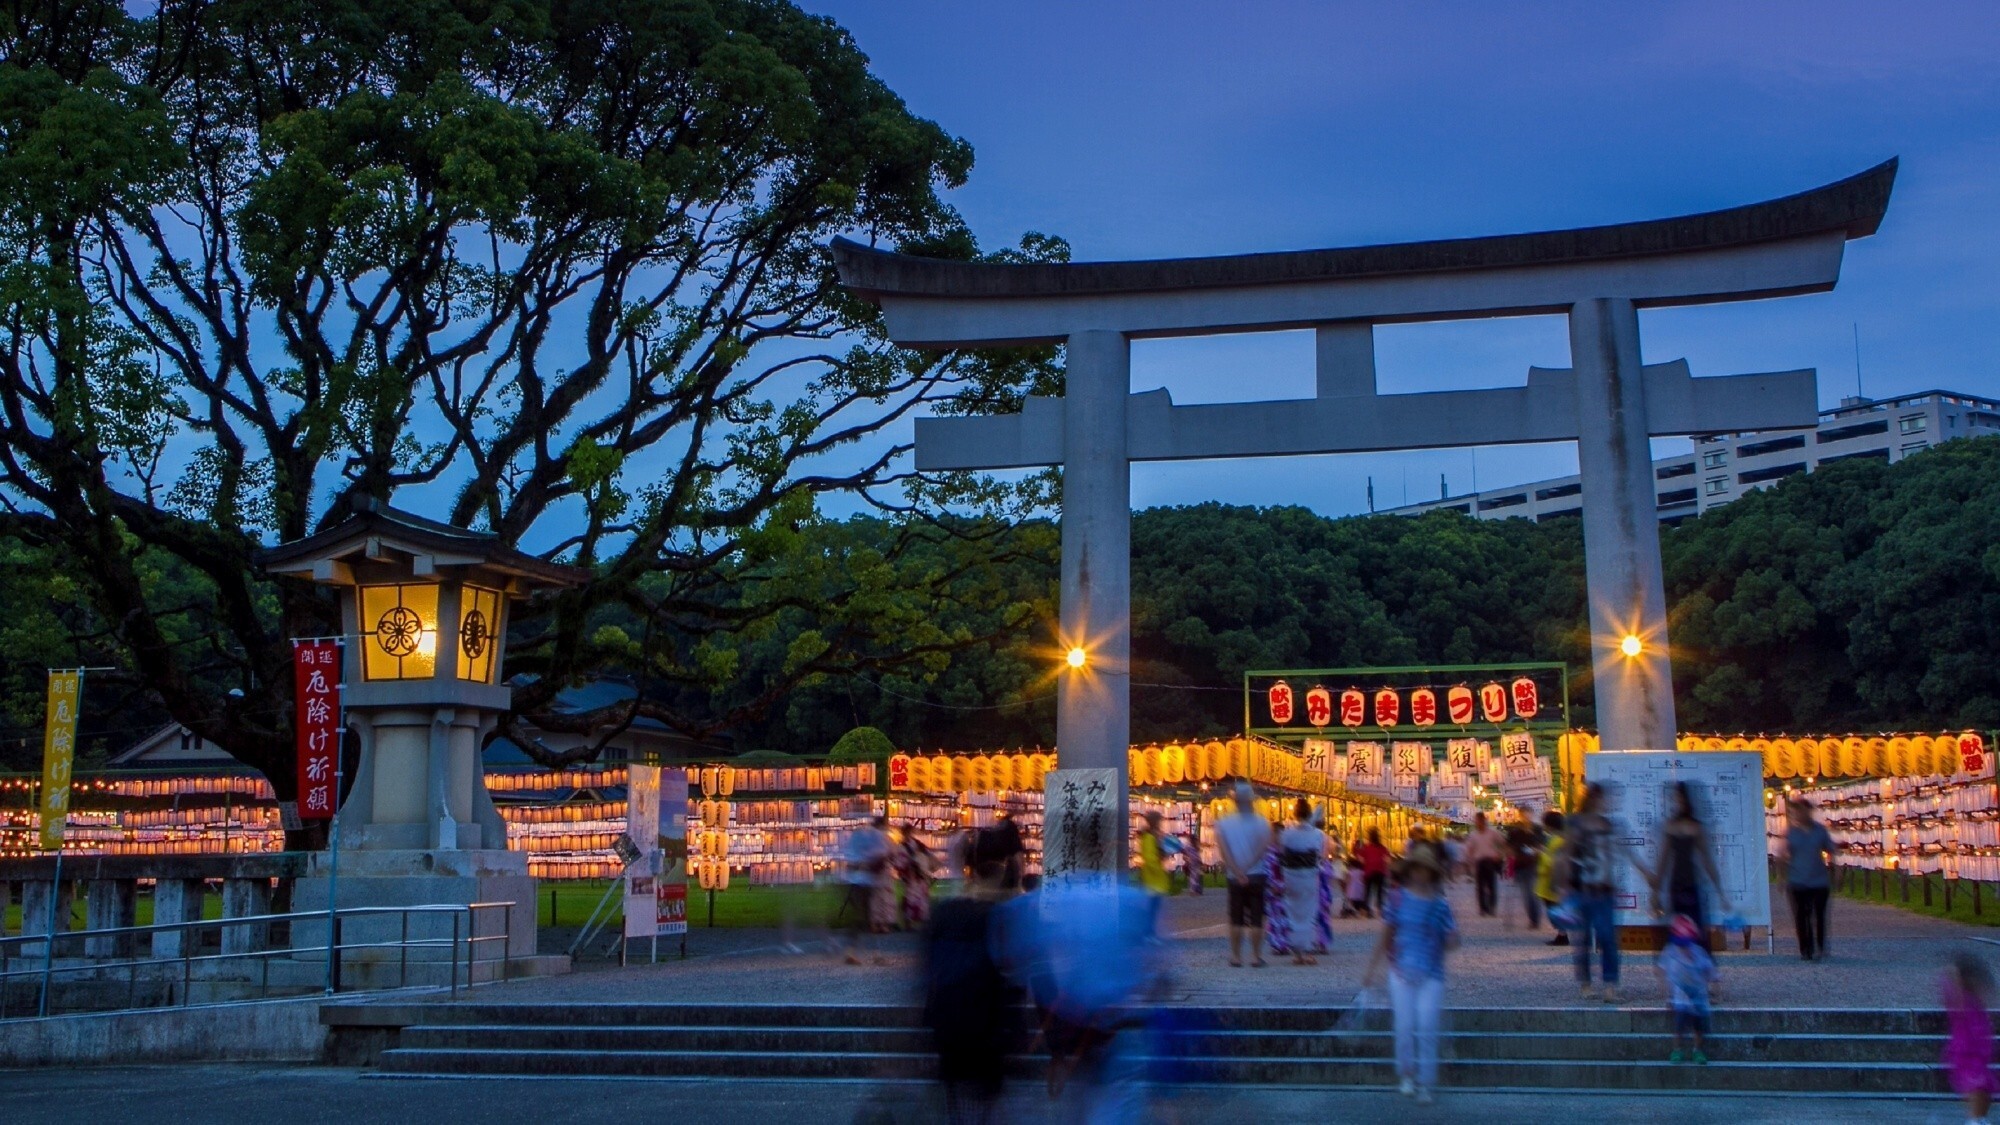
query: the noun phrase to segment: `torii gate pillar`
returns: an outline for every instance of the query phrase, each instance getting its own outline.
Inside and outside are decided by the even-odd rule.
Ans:
[[[1654,472],[1636,310],[1629,298],[1596,298],[1571,306],[1569,322],[1577,418],[1603,420],[1597,425],[1580,425],[1577,435],[1596,714],[1604,750],[1673,749],[1676,732]],[[1627,637],[1638,639],[1637,654],[1624,652]]]
[[[1125,417],[1130,385],[1130,347],[1122,332],[1090,329],[1068,336],[1063,407],[1063,474],[1061,523],[1060,638],[1064,650],[1082,649],[1083,665],[1061,664],[1057,686],[1057,718],[1062,768],[1110,768],[1117,769],[1116,826],[1128,824],[1127,754],[1130,744],[1130,474]]]

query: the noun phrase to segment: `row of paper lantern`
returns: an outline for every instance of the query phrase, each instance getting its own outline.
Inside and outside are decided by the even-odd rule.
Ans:
[[[1783,779],[1806,777],[1902,777],[1982,775],[1988,770],[1986,739],[1975,731],[1954,735],[1852,736],[1818,739],[1682,736],[1676,739],[1677,751],[1732,751],[1757,753],[1763,757],[1765,775]]]
[[[710,799],[704,799],[690,803],[697,820],[706,827],[725,827],[731,822],[733,807],[730,802]]]
[[[730,766],[702,766],[699,772],[700,787],[705,797],[731,796],[735,792],[736,769]]]
[[[1241,739],[1130,748],[1126,765],[1132,786],[1161,786],[1245,778],[1267,784],[1296,789],[1305,785],[1303,762],[1296,756],[1266,744]],[[1039,790],[1047,773],[1057,767],[1057,756],[1048,752],[955,757],[947,755],[916,756],[899,754],[889,760],[891,790],[935,793]]]
[[[1539,713],[1539,687],[1532,678],[1520,677],[1505,685],[1492,681],[1475,690],[1463,684],[1448,688],[1442,712],[1436,690],[1422,686],[1408,691],[1408,723],[1421,728],[1436,725],[1441,719],[1463,727],[1480,719],[1493,724],[1506,722],[1511,712],[1516,719],[1531,720]],[[1315,685],[1304,694],[1303,719],[1310,725],[1321,729],[1336,723],[1354,729],[1371,724],[1382,729],[1403,726],[1405,695],[1394,688],[1378,688],[1370,695],[1357,688],[1347,688],[1336,695],[1323,685]],[[1274,726],[1290,726],[1299,715],[1292,686],[1280,679],[1266,689],[1266,707]]]
[[[897,754],[889,760],[890,789],[897,791],[940,793],[1016,790],[1039,790],[1047,773],[1056,768],[1056,756],[1051,753],[1019,753],[955,757],[947,755],[916,756]]]

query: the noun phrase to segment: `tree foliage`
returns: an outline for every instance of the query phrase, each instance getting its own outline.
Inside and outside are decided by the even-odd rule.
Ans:
[[[1059,385],[1048,350],[922,356],[886,346],[875,311],[839,291],[822,245],[842,232],[941,257],[973,258],[977,245],[940,193],[963,182],[973,159],[967,144],[907,110],[841,28],[778,0],[163,0],[40,0],[0,12],[0,535],[44,556],[72,582],[73,600],[49,631],[79,661],[120,667],[98,682],[137,692],[292,793],[286,638],[338,631],[326,593],[254,573],[256,550],[339,522],[359,496],[383,499],[594,570],[596,582],[519,614],[508,667],[533,675],[517,693],[517,714],[592,728],[627,715],[557,716],[549,704],[567,682],[610,668],[674,690],[645,692],[631,707],[699,737],[751,720],[793,685],[856,666],[841,637],[798,637],[765,683],[714,701],[742,647],[816,583],[819,599],[875,599],[841,626],[856,633],[899,617],[883,600],[929,598],[919,576],[889,590],[821,569],[801,580],[790,555],[827,493],[858,495],[893,512],[1019,499],[1001,489],[911,476],[892,428],[916,410],[983,411]],[[1014,256],[1061,257],[1060,240],[1033,237]],[[913,661],[934,659],[935,637],[907,646]]]

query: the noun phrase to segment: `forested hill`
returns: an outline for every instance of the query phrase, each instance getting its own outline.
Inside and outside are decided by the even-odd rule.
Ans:
[[[1893,465],[1867,460],[1830,465],[1663,532],[1680,719],[1683,730],[1817,732],[2000,725],[2000,437],[1957,440]],[[1580,521],[1477,521],[1455,513],[1329,519],[1300,508],[1250,508],[1205,504],[1140,512],[1133,530],[1134,678],[1140,685],[1134,691],[1133,736],[1140,741],[1224,732],[1241,726],[1240,673],[1247,668],[1564,660],[1572,666],[1578,723],[1592,721]],[[1045,622],[1010,652],[964,652],[934,684],[884,683],[891,691],[962,709],[1008,701],[1002,708],[950,710],[888,695],[870,683],[822,684],[749,741],[767,746],[821,746],[856,719],[881,724],[902,745],[968,747],[1046,742],[1053,738],[1052,684],[1040,671],[1050,631]]]
[[[1872,461],[1837,463],[1663,532],[1681,725],[1684,730],[1821,732],[2000,725],[2000,437],[1957,440],[1892,466]],[[1142,511],[1134,519],[1134,738],[1152,740],[1224,733],[1241,726],[1240,673],[1247,668],[1564,660],[1572,666],[1576,721],[1591,725],[1580,522],[1476,521],[1456,513],[1328,519],[1302,509],[1203,505]],[[813,570],[868,575],[869,600],[819,604],[804,594],[733,649],[712,696],[678,695],[677,707],[726,711],[764,689],[800,651],[834,642],[877,653],[927,644],[929,681],[890,660],[857,675],[818,677],[778,697],[761,719],[734,731],[738,748],[822,752],[852,726],[879,725],[902,747],[999,747],[1053,742],[1055,535],[1047,522],[1024,523],[994,538],[918,537],[878,519],[807,523],[785,556],[809,594]],[[41,668],[71,659],[45,606],[62,603],[58,576],[17,546],[0,552],[0,584],[14,613],[0,628],[10,728],[0,755],[13,768],[30,768],[38,755]],[[102,714],[98,753],[118,748],[162,716],[131,692]],[[632,622],[606,621],[605,631],[634,630]]]

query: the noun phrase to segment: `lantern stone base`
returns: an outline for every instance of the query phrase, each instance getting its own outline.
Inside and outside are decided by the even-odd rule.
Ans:
[[[507,907],[474,911],[470,920],[464,912],[397,912],[341,917],[343,964],[467,961],[467,936],[478,938],[468,956],[476,963],[532,959],[537,953],[535,878],[529,877],[524,854],[505,850],[341,850],[335,904],[342,912],[361,907],[386,908],[507,903]],[[329,856],[314,855],[311,870],[296,882],[292,911],[306,913],[326,910],[329,901]],[[292,945],[303,957],[322,961],[328,927],[323,920],[301,919],[292,925]],[[415,948],[401,948],[404,939],[428,943]],[[374,948],[352,948],[359,944],[375,944]]]

